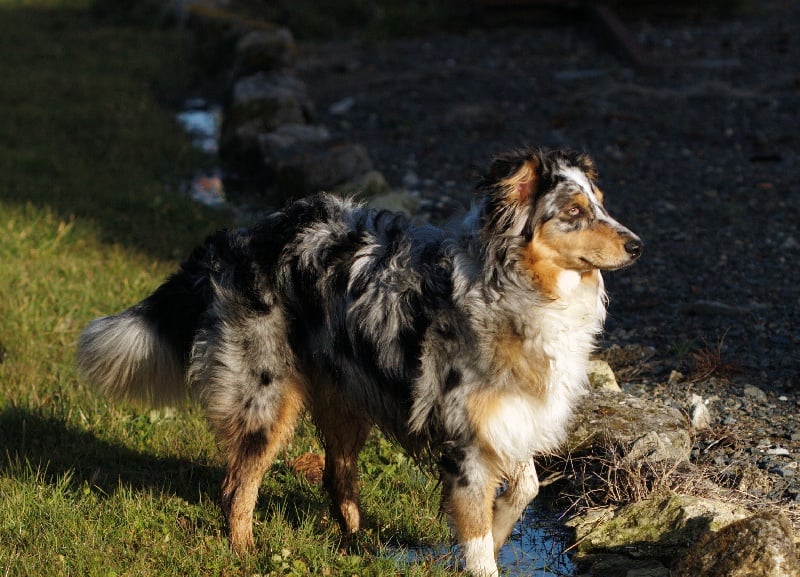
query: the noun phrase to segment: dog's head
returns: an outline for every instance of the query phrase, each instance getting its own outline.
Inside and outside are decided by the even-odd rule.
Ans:
[[[484,229],[488,243],[490,237],[516,240],[518,258],[521,262],[553,269],[575,271],[581,273],[596,270],[612,270],[630,265],[642,254],[643,244],[638,236],[610,216],[603,205],[603,194],[597,185],[597,173],[593,162],[587,155],[559,150],[551,151],[525,150],[504,154],[494,160],[479,187],[485,195]]]

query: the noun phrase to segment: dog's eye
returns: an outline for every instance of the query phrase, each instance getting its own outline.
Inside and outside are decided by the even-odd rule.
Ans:
[[[567,209],[567,215],[570,217],[577,217],[581,215],[582,214],[582,210],[579,206],[574,206]]]

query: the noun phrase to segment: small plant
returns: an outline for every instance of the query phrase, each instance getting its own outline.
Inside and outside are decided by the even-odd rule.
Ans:
[[[713,376],[728,378],[735,374],[742,373],[742,367],[735,362],[727,360],[723,354],[725,348],[724,343],[727,332],[719,337],[716,344],[710,345],[706,340],[704,347],[691,352],[692,366],[688,381],[691,383],[703,381]]]

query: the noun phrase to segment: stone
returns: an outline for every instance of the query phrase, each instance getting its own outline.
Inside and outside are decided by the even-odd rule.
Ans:
[[[594,359],[589,362],[588,374],[589,382],[592,389],[596,389],[620,392],[622,391],[616,379],[615,375],[608,362],[598,359]]]
[[[294,198],[321,191],[331,191],[340,185],[364,175],[372,170],[372,164],[368,153],[362,145],[343,142],[323,147],[311,147],[296,151],[293,155],[286,158],[275,167],[275,183],[284,199]]]
[[[398,203],[393,205],[389,197],[393,194],[389,185],[382,173],[376,170],[371,170],[336,187],[333,191],[342,196],[351,196],[359,200],[367,199],[367,204],[375,208],[383,208],[395,211],[403,211],[410,215],[415,213],[418,206],[418,201],[408,197],[403,203],[404,193],[398,192]],[[383,206],[379,206],[381,202],[380,198],[384,198],[385,202]]]
[[[668,378],[668,384],[673,385],[677,384],[683,381],[685,377],[682,373],[676,370],[671,370],[670,374]]]
[[[675,577],[800,577],[800,563],[797,556],[794,533],[790,522],[782,513],[769,510],[732,523],[716,532],[707,533],[700,538],[680,560],[674,573]]]
[[[665,492],[617,509],[605,509],[605,518],[595,513],[591,516],[579,516],[568,521],[568,525],[575,529],[576,551],[579,555],[604,552],[621,552],[638,557],[669,557],[684,549],[688,543],[693,543],[708,531],[717,531],[733,522],[748,517],[748,512],[741,507],[716,500]]]
[[[301,150],[307,150],[313,147],[318,147],[327,143],[331,140],[331,135],[327,128],[317,125],[290,123],[279,126],[271,132],[258,134],[257,139],[262,161],[266,167],[276,167],[286,162]]]
[[[736,317],[745,315],[749,313],[750,309],[745,306],[736,306],[721,302],[712,300],[700,300],[682,305],[678,308],[679,312],[686,314],[709,317]]]
[[[259,135],[272,132],[284,125],[309,124],[313,116],[313,105],[308,96],[305,84],[293,76],[285,74],[267,74],[262,72],[239,80],[234,86],[231,104],[226,111],[223,123],[220,146],[220,153],[223,159],[235,165],[238,169],[248,173],[258,172],[264,165],[260,155]]]
[[[590,390],[583,398],[577,408],[566,446],[568,452],[575,453],[596,448],[602,451],[611,447],[620,451],[625,459],[645,459],[651,463],[675,463],[688,460],[692,444],[686,419],[677,409],[626,394],[603,390]]]
[[[313,103],[309,97],[305,83],[292,75],[284,73],[271,73],[260,72],[240,79],[233,86],[231,104],[226,114],[226,122],[230,119],[238,123],[258,118],[262,120],[267,127],[273,129],[282,124],[293,123],[308,123],[313,114]]]
[[[241,37],[236,46],[234,60],[234,74],[236,78],[260,72],[276,71],[294,66],[296,60],[297,48],[291,31],[284,27],[277,26],[265,29],[252,30]]]
[[[583,572],[579,573],[577,577],[670,577],[670,571],[664,564],[654,559],[634,559],[626,555],[607,554],[603,555],[590,555],[581,559],[580,565],[588,568]]]
[[[746,385],[743,390],[743,394],[745,398],[748,398],[760,403],[764,403],[768,402],[768,396],[763,390],[758,387],[751,385]]]
[[[713,422],[713,420],[706,404],[703,398],[697,394],[693,394],[690,399],[690,403],[689,414],[692,428],[697,431],[709,428]]]
[[[356,103],[356,97],[348,96],[330,105],[328,110],[331,115],[336,115],[340,116],[346,114],[352,110]]]
[[[419,198],[405,191],[390,191],[383,194],[379,194],[373,197],[368,199],[367,204],[372,208],[403,212],[410,216],[416,214],[419,209]]]

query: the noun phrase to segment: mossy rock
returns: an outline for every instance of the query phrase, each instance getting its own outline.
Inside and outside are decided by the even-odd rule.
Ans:
[[[748,513],[744,508],[720,501],[698,497],[665,492],[617,509],[608,509],[572,519],[569,523],[576,530],[576,550],[579,555],[602,552],[624,552],[629,555],[667,558],[686,548],[707,532],[716,531],[733,522],[747,517]]]

